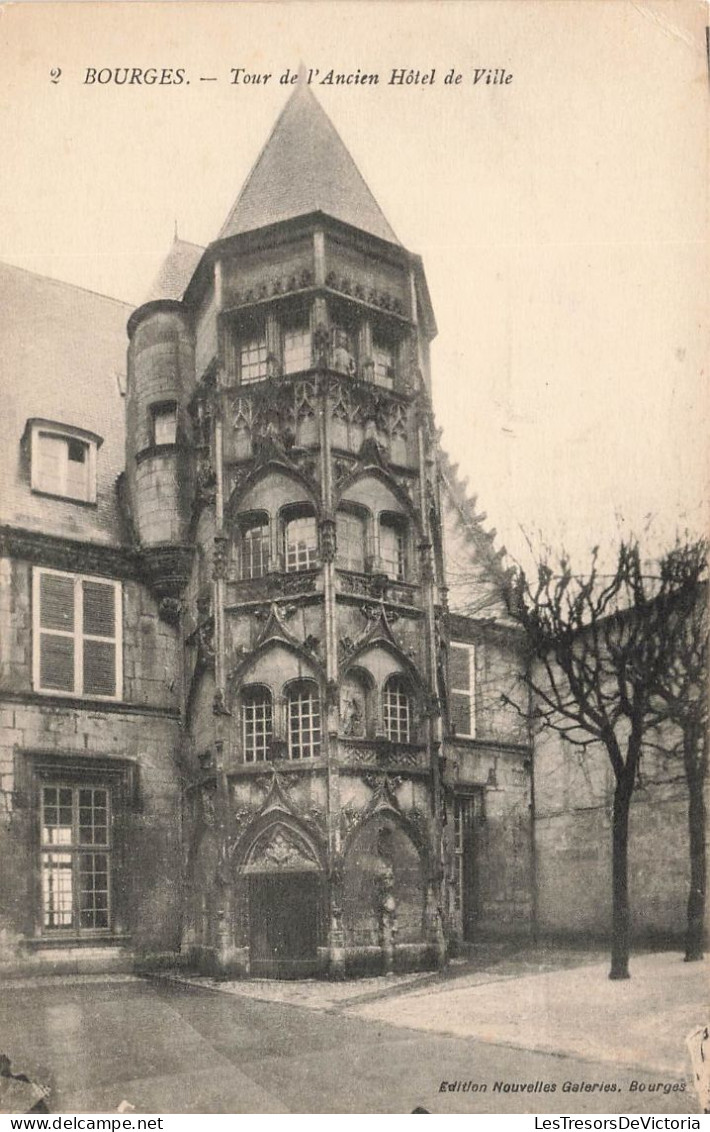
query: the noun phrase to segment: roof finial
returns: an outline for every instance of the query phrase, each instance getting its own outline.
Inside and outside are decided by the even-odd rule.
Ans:
[[[174,220],[174,243],[178,242],[178,222],[176,217]]]
[[[301,60],[299,64],[298,73],[298,86],[307,85],[308,78],[308,74],[307,69],[304,62]]]

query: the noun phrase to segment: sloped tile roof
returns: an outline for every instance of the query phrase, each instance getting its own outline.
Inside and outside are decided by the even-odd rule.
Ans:
[[[132,306],[90,291],[0,263],[0,356],[2,360],[2,409],[0,416],[0,522],[63,537],[110,544],[121,541],[121,528],[116,500],[115,481],[124,466],[124,402],[119,385],[125,386],[127,336],[126,325]],[[97,503],[96,507],[35,495],[31,490],[28,454],[21,442],[28,418],[39,418],[92,431],[104,438],[97,457]]]
[[[168,254],[163,262],[144,302],[163,299],[181,300],[203,254],[205,249],[199,245],[176,238]]]
[[[335,128],[307,85],[300,83],[288,100],[219,234],[222,239],[281,221],[319,211],[389,242],[399,242]]]

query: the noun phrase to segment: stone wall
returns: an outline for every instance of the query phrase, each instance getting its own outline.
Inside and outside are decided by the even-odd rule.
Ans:
[[[73,930],[71,946],[61,947],[61,932],[43,932],[40,904],[40,795],[42,782],[109,785],[113,803],[113,925],[124,947],[134,954],[152,954],[177,948],[179,937],[181,851],[180,846],[179,789],[175,760],[179,742],[179,676],[175,631],[159,620],[154,600],[140,584],[129,580],[123,585],[124,699],[120,704],[40,694],[32,690],[31,566],[24,561],[0,561],[0,728],[0,854],[3,876],[0,888],[0,970],[12,972],[41,966],[53,969],[82,969],[83,944],[90,943],[84,956],[100,968],[106,964],[113,939],[109,932],[80,941]]]
[[[611,922],[611,823],[614,777],[606,752],[597,744],[584,753],[547,730],[536,737],[535,769],[537,893],[540,932],[551,935],[607,937]],[[649,751],[643,756],[640,779],[632,798],[629,839],[629,879],[633,937],[639,940],[681,940],[684,934],[689,871],[687,821],[687,792],[680,759]]]

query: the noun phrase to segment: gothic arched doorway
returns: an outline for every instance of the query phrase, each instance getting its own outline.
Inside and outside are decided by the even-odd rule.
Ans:
[[[253,976],[277,978],[297,978],[317,973],[320,966],[319,952],[324,936],[324,894],[323,873],[314,847],[292,826],[279,822],[270,825],[257,837],[247,857],[244,870],[248,885],[250,971]]]

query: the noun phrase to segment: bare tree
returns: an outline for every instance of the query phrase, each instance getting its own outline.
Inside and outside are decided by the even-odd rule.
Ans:
[[[679,543],[661,559],[659,592],[650,613],[648,631],[657,636],[664,663],[657,667],[652,690],[652,707],[656,715],[655,728],[661,748],[681,756],[688,793],[688,822],[690,863],[685,950],[685,961],[701,960],[703,956],[707,864],[705,787],[708,771],[708,649],[709,627],[707,594],[708,544],[706,539]],[[674,745],[669,734],[669,723],[680,739]]]
[[[505,578],[507,608],[525,630],[532,655],[524,680],[532,693],[534,718],[583,750],[600,743],[609,757],[615,780],[612,819],[612,902],[611,979],[629,978],[630,923],[628,877],[628,836],[630,807],[648,729],[658,720],[658,702],[654,705],[653,689],[660,689],[663,658],[658,633],[649,632],[649,614],[658,598],[658,581],[643,574],[638,545],[631,540],[620,544],[613,573],[604,574],[599,567],[598,547],[592,553],[590,568],[586,575],[575,574],[564,555],[554,570],[546,560],[539,564],[534,582],[521,569],[512,569]]]

